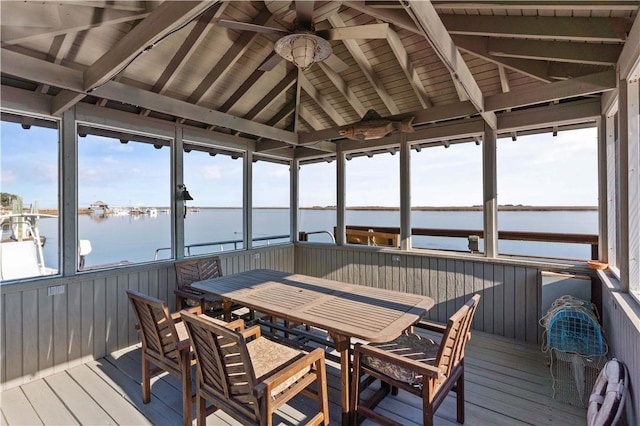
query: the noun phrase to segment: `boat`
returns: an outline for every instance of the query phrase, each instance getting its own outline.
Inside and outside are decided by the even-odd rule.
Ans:
[[[57,273],[57,269],[45,265],[43,249],[46,239],[39,233],[39,223],[40,219],[56,218],[57,216],[48,214],[36,213],[11,213],[0,216],[0,224],[2,231],[2,236],[0,242],[0,279],[5,280],[25,278],[37,276],[53,275]]]

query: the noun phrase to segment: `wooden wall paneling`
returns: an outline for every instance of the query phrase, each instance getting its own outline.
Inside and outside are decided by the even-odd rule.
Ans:
[[[494,288],[493,297],[493,310],[494,316],[493,320],[494,324],[494,334],[504,336],[504,325],[505,301],[504,294],[505,290],[504,277],[504,266],[495,264],[493,269],[494,271],[493,284]]]
[[[158,292],[159,287],[158,286],[158,276],[157,271],[153,270],[149,271],[148,272],[148,294],[153,297],[157,298],[161,297]],[[175,276],[175,269],[173,269],[173,273]]]
[[[80,362],[84,363],[92,360],[94,352],[95,344],[94,346],[95,331],[98,319],[94,317],[94,289],[96,284],[94,280],[90,282],[83,282],[79,287],[81,295],[80,294],[81,317],[81,334],[79,335],[80,347]]]
[[[175,298],[173,292],[175,285],[171,288],[168,283],[169,276],[167,268],[162,268],[157,270],[158,278],[158,290],[159,298],[165,301],[167,301],[171,311],[175,311]]]
[[[22,374],[34,376],[38,370],[38,358],[37,354],[38,346],[38,305],[37,307],[38,299],[37,289],[26,291],[22,293],[22,346],[21,346],[23,357]]]
[[[99,278],[94,280],[92,285],[93,289],[93,314],[94,318],[93,329],[93,354],[96,359],[104,356],[107,354],[107,332],[106,328],[107,324],[107,303],[106,296],[107,280],[104,278]],[[86,284],[88,287],[89,283]]]
[[[494,331],[493,321],[494,301],[494,290],[493,283],[494,277],[493,264],[485,263],[483,265],[484,269],[483,273],[484,297],[484,304],[485,310],[483,330],[489,333],[493,333]]]
[[[0,384],[5,384],[7,380],[6,373],[7,375],[7,352],[6,329],[6,320],[4,319],[4,314],[6,310],[5,304],[6,296],[5,294],[0,294],[0,314],[2,314],[3,318],[0,322]],[[5,389],[2,386],[0,389]]]
[[[465,262],[459,259],[454,259],[455,269],[455,282],[456,288],[455,309],[456,312],[459,309],[466,303],[467,299],[466,279],[465,266]]]
[[[65,293],[50,296],[53,300],[53,331],[54,365],[54,372],[65,371],[68,367],[68,324],[67,320],[68,306],[67,300],[68,294],[68,285],[65,284]]]
[[[486,295],[484,289],[485,280],[484,279],[484,265],[479,262],[473,262],[473,288],[474,292],[482,295],[477,308],[472,325],[474,329],[482,330],[484,326],[484,318],[485,314],[484,311],[485,301]]]
[[[84,283],[76,281],[72,283],[67,284],[67,336],[67,355],[69,367],[80,365],[82,362],[82,317],[81,288]]]
[[[118,314],[117,310],[118,300],[118,276],[108,276],[106,280],[105,293],[105,298],[106,302],[105,309],[105,332],[106,354],[111,353],[118,349],[117,333],[118,327]],[[157,297],[157,293],[153,296]]]
[[[3,328],[5,332],[5,346],[6,350],[5,361],[5,381],[9,381],[21,377],[23,369],[22,342],[23,321],[22,314],[22,293],[13,293],[11,294],[6,294],[4,298],[4,315]]]
[[[515,268],[510,265],[506,265],[504,268],[504,335],[511,338],[515,338],[515,325],[516,315],[515,306],[516,302],[515,295]]]
[[[532,342],[541,342],[542,332],[542,327],[538,325],[542,294],[541,290],[540,271],[538,268],[528,267],[525,270],[526,293],[525,296],[525,312],[526,334],[526,340]]]
[[[126,295],[126,291],[129,287],[129,274],[124,275],[119,275],[117,278],[117,291],[116,296],[117,302],[116,311],[117,313],[116,320],[117,346],[119,348],[125,347],[129,345],[129,328],[132,327],[135,322],[129,323],[129,313],[132,312],[128,298]]]
[[[464,296],[462,302],[463,305],[466,301],[470,299],[475,293],[474,288],[475,279],[474,274],[474,262],[465,261],[463,264],[464,284]]]
[[[526,277],[526,270],[523,268],[514,268],[514,310],[515,314],[514,323],[514,338],[521,340],[526,340],[527,336],[526,329],[526,317],[520,314],[526,311],[526,288],[527,284]]]
[[[38,289],[38,328],[38,367],[41,374],[48,374],[52,372],[54,364],[53,349],[53,301],[52,296],[48,296],[48,292],[46,287]]]
[[[433,298],[436,302],[433,308],[429,312],[429,316],[428,316],[430,320],[438,320],[439,316],[440,307],[438,302],[439,300],[439,288],[438,284],[439,280],[438,273],[438,259],[434,258],[429,258],[422,260],[428,262],[427,266],[429,271],[429,290],[427,294],[429,297]]]
[[[127,322],[128,324],[126,328],[128,346],[136,344],[139,342],[138,332],[135,328],[134,324],[136,324],[137,320],[134,312],[130,305],[128,298],[126,295],[121,296],[126,306],[124,308],[127,313]],[[129,274],[128,288],[136,291],[140,291],[139,278],[140,272]],[[172,305],[175,309],[175,297],[168,297]]]
[[[439,312],[439,322],[446,323],[448,319],[455,311],[455,299],[456,295],[455,288],[455,278],[454,261],[449,259],[441,258],[438,261],[439,286],[442,291],[440,300],[444,309]]]

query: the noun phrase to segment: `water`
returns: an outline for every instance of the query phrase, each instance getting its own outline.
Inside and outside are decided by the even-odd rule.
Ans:
[[[89,239],[93,250],[86,258],[85,266],[89,267],[123,261],[135,263],[153,261],[157,249],[171,247],[171,215],[159,212],[157,216],[141,215],[137,216],[127,215],[98,218],[87,215],[79,215],[79,239]],[[198,212],[189,212],[185,221],[185,240],[187,245],[219,241],[241,240],[235,244],[217,245],[191,249],[191,255],[243,248],[242,209],[202,209]],[[512,230],[588,234],[597,234],[597,211],[511,211],[498,213],[499,230]],[[412,216],[412,227],[450,229],[482,229],[482,211],[413,211]],[[586,245],[508,241],[499,241],[500,253],[563,258],[590,259],[590,247]],[[256,209],[253,213],[255,236],[260,237],[289,234],[289,209]],[[347,225],[390,226],[399,226],[399,211],[365,211],[347,210],[346,215]],[[299,225],[301,231],[315,231],[324,230],[332,233],[336,222],[336,210],[300,210]],[[429,237],[414,236],[412,240],[415,247],[463,251],[469,251],[467,238]],[[44,253],[46,265],[58,265],[58,219],[47,219],[40,222],[41,233],[47,237]],[[311,235],[310,241],[330,243],[331,239],[327,234]],[[158,259],[170,258],[170,250],[158,251]],[[269,243],[280,242],[284,240],[269,241]],[[266,241],[254,245],[265,245]]]

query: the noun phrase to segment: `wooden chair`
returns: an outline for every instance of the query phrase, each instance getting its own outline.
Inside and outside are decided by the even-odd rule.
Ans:
[[[272,425],[273,413],[300,392],[318,401],[318,412],[307,423],[314,425],[329,425],[329,414],[324,351],[318,348],[309,353],[305,353],[262,337],[259,327],[255,326],[242,332],[237,332],[203,320],[197,316],[183,311],[182,316],[191,339],[197,362],[197,380],[196,391],[197,425],[206,425],[206,401],[212,404],[214,408],[223,410],[242,424]],[[315,391],[306,388],[315,382]]]
[[[183,410],[184,425],[192,425],[192,410],[191,367],[195,362],[192,353],[187,331],[179,313],[170,314],[167,306],[163,301],[133,290],[127,290],[128,297],[138,320],[137,328],[141,331],[142,351],[142,399],[145,404],[150,402],[150,379],[152,375],[164,370],[180,380],[182,384]],[[240,320],[228,323],[208,317],[204,317],[209,321],[228,327],[235,327],[240,330],[244,330],[244,321]],[[201,314],[201,308],[199,306],[192,308],[192,314]],[[157,367],[151,370],[151,364]]]
[[[189,306],[201,305],[203,312],[218,310],[221,311],[222,307],[220,299],[213,298],[205,295],[189,286],[194,282],[207,279],[222,277],[221,262],[219,256],[213,256],[211,257],[198,259],[178,261],[174,263],[176,274],[176,278],[177,288],[174,292],[176,299],[176,309],[181,310],[185,304]]]
[[[443,334],[440,342],[413,334],[404,334],[392,342],[366,345],[356,344],[354,348],[353,376],[350,402],[351,424],[357,424],[360,416],[365,416],[385,425],[399,425],[372,409],[389,393],[390,386],[394,396],[400,388],[421,397],[423,401],[423,425],[432,425],[435,411],[451,390],[456,391],[457,411],[457,421],[464,424],[464,351],[466,343],[470,337],[470,326],[481,295],[476,294],[448,320],[447,326],[433,324],[428,327]],[[382,380],[381,388],[364,402],[360,402],[360,392],[377,379]]]

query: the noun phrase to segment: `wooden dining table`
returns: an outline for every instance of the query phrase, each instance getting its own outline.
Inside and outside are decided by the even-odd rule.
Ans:
[[[385,342],[395,339],[406,329],[416,323],[435,303],[431,297],[341,282],[299,274],[271,270],[257,269],[217,278],[195,282],[191,285],[195,290],[221,298],[228,316],[232,305],[238,304],[284,320],[317,328],[327,331],[340,355],[342,423],[347,424],[349,417],[350,343],[352,337],[370,342]]]

